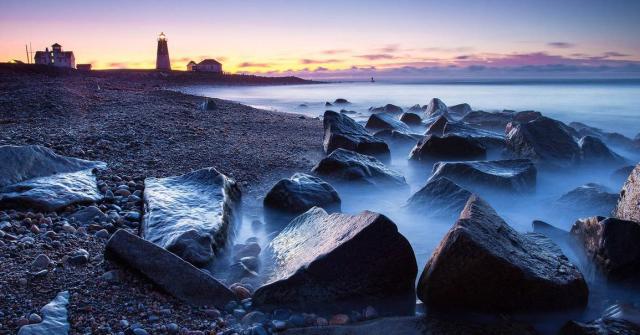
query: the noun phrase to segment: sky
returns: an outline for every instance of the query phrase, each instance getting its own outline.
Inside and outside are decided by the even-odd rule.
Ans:
[[[25,43],[31,43],[33,50],[41,50],[56,42],[75,53],[76,63],[91,63],[95,69],[132,68],[151,68],[155,66],[156,40],[160,32],[166,33],[173,70],[185,70],[189,60],[199,61],[206,58],[216,58],[227,72],[272,75],[294,75],[315,79],[360,79],[372,77],[405,80],[457,78],[640,78],[640,0],[538,0],[534,1],[480,0],[461,1],[397,0],[391,1],[307,0],[206,0],[184,1],[150,0],[80,1],[0,0],[0,61],[26,60]]]

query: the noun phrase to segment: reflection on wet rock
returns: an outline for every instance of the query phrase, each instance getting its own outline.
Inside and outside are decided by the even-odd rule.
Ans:
[[[397,172],[388,168],[376,158],[351,151],[342,149],[337,149],[319,162],[312,170],[316,174],[340,181],[346,181],[355,182],[362,185],[384,187],[406,187],[407,185],[404,177]]]
[[[325,153],[329,154],[335,150],[341,148],[368,155],[373,155],[385,160],[389,158],[390,152],[386,143],[370,134],[364,127],[346,115],[332,111],[325,111],[323,122],[324,128],[324,141],[323,141]]]
[[[519,159],[515,160],[481,161],[457,162],[441,162],[434,165],[431,180],[442,177],[445,177],[468,189],[475,190],[479,189],[521,193],[531,192],[535,189],[536,183],[537,170],[532,162],[526,159]]]

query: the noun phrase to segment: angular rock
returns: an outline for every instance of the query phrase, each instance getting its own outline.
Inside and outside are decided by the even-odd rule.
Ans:
[[[388,146],[385,142],[372,136],[364,127],[345,115],[331,111],[326,111],[324,115],[324,138],[323,142],[325,153],[329,154],[335,150],[341,148],[368,155],[378,156],[383,159],[388,159],[390,154]]]
[[[41,308],[40,313],[42,316],[42,322],[23,326],[18,330],[18,335],[38,335],[42,334],[53,335],[65,335],[69,334],[70,328],[68,317],[67,306],[69,302],[69,295],[68,291],[64,291],[57,294],[56,298]]]
[[[74,221],[79,224],[86,225],[94,222],[94,220],[99,222],[106,221],[107,217],[98,207],[94,206],[89,206],[77,211],[68,217],[70,221]]]
[[[232,233],[236,222],[240,216],[240,190],[234,181],[213,168],[206,168],[178,176],[163,178],[145,178],[145,190],[144,194],[145,212],[141,226],[141,236],[145,239],[154,243],[174,253],[191,263],[198,266],[203,265],[211,261],[217,253],[225,247],[228,239]]]
[[[427,117],[434,117],[443,116],[447,115],[448,111],[448,108],[445,103],[441,100],[437,98],[432,98],[427,106],[425,113]]]
[[[464,207],[472,193],[463,188],[446,178],[438,178],[430,181],[423,187],[409,198],[405,206],[408,210],[430,216],[439,217],[446,217],[457,216]]]
[[[488,204],[476,196],[472,196],[467,203],[458,220],[446,235],[429,260],[420,278],[418,285],[418,296],[429,308],[447,310],[482,312],[522,312],[547,311],[586,306],[588,297],[588,287],[582,275],[553,242],[544,236],[535,233],[521,234],[512,229]]]
[[[618,195],[610,192],[609,189],[602,185],[593,183],[588,183],[577,188],[561,196],[553,205],[557,208],[570,211],[574,217],[579,217],[600,215],[605,216],[610,215],[615,207],[618,200]]]
[[[409,155],[409,159],[413,161],[421,161],[428,162],[447,160],[481,160],[486,158],[486,150],[484,146],[474,139],[451,134],[446,136],[430,135],[426,135],[423,139],[418,142]]]
[[[375,131],[376,130],[382,130],[387,129],[392,130],[396,130],[404,132],[410,132],[409,128],[404,122],[400,121],[394,117],[389,114],[381,113],[377,113],[371,115],[368,120],[365,127],[367,129]]]
[[[441,162],[434,165],[431,179],[436,179],[441,177],[445,177],[466,188],[473,190],[478,188],[485,189],[490,189],[511,192],[529,192],[535,189],[536,183],[537,171],[534,165],[530,160],[524,159],[519,159],[515,160],[480,161],[458,162]]]
[[[476,127],[486,130],[501,132],[503,132],[508,123],[513,121],[514,112],[505,111],[495,112],[475,111],[471,111],[464,116],[461,120],[462,121]]]
[[[39,146],[16,146],[6,145],[0,147],[0,208],[6,207],[17,208],[32,208],[44,211],[55,211],[70,205],[80,203],[91,203],[99,200],[103,197],[98,191],[95,176],[93,172],[93,168],[106,168],[106,163],[89,161],[57,155],[50,149]]]
[[[391,104],[387,104],[387,105],[380,107],[373,107],[369,108],[369,111],[373,113],[382,113],[395,114],[399,114],[403,113],[403,109],[401,107]]]
[[[346,99],[342,98],[339,98],[335,99],[335,100],[333,104],[347,104],[351,103]]]
[[[121,261],[131,268],[140,272],[168,293],[179,299],[196,306],[214,306],[221,308],[230,301],[236,299],[232,291],[205,272],[198,269],[174,254],[148,241],[142,239],[123,230],[118,230],[110,238],[105,248],[105,258]]]
[[[404,177],[398,173],[388,168],[381,162],[375,158],[370,156],[364,155],[351,151],[343,149],[337,149],[319,162],[312,170],[316,174],[340,181],[351,181],[360,183],[365,185],[385,187],[390,186],[398,186],[403,187],[407,185]]]
[[[532,223],[532,227],[534,232],[545,236],[555,241],[565,241],[569,236],[569,232],[556,227],[552,225],[542,221],[538,220],[534,220]]]
[[[629,175],[620,193],[620,197],[616,206],[614,213],[615,217],[625,220],[640,222],[640,164],[638,164]]]
[[[264,199],[264,206],[269,209],[292,214],[301,214],[316,206],[323,208],[329,212],[339,212],[341,207],[341,200],[336,190],[328,183],[317,177],[301,173],[296,173],[291,178],[278,181],[267,194]]]
[[[456,105],[448,107],[448,114],[456,117],[459,118],[465,117],[464,116],[469,113],[473,111],[472,110],[470,105],[466,103]]]
[[[613,132],[607,132],[599,128],[589,126],[585,124],[578,122],[572,122],[568,125],[575,130],[578,135],[576,137],[590,136],[595,137],[603,141],[608,145],[623,149],[632,152],[640,148],[640,143],[637,139],[633,140],[621,134]]]
[[[616,304],[607,308],[599,319],[586,323],[574,321],[567,322],[558,333],[560,335],[594,335],[617,334],[640,334],[640,311],[628,305],[622,305]]]
[[[253,303],[257,306],[287,306],[307,310],[323,307],[340,311],[339,304],[361,303],[365,306],[372,305],[376,310],[388,312],[393,304],[393,313],[406,314],[413,314],[415,306],[415,296],[414,285],[417,268],[415,257],[410,244],[397,230],[396,225],[384,215],[366,211],[356,215],[350,215],[334,213],[330,215],[320,208],[316,207],[291,221],[273,240],[269,246],[269,252],[275,260],[273,269],[267,276],[266,284],[256,290],[253,296]]]
[[[418,126],[422,124],[422,120],[420,116],[418,114],[411,112],[404,112],[400,117],[400,121],[404,122],[406,125],[413,126]]]
[[[611,150],[598,138],[591,136],[584,136],[578,142],[581,152],[581,160],[585,163],[594,163],[617,166],[621,165],[625,163],[625,159]]]
[[[474,139],[482,144],[487,148],[496,148],[503,149],[505,142],[504,136],[500,134],[485,130],[473,128],[461,122],[452,121],[443,116],[439,116],[427,129],[424,135],[436,135],[440,136],[453,135]]]
[[[640,274],[640,233],[640,223],[613,218],[594,217],[584,219],[580,219],[572,226],[571,233],[582,245],[586,253],[594,262],[606,277],[613,280],[620,280],[637,279]]]
[[[426,109],[426,104],[425,106],[421,106],[418,104],[416,104],[410,107],[409,107],[407,111],[413,113],[423,113]]]
[[[383,140],[389,145],[392,146],[412,147],[417,143],[422,136],[415,134],[410,134],[403,132],[394,130],[384,129],[386,130],[381,130],[375,133],[374,136]]]

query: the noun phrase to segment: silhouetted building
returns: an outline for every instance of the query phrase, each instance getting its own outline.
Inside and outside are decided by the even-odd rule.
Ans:
[[[92,64],[77,64],[77,70],[82,71],[90,71],[92,68]]]
[[[222,64],[214,59],[206,59],[197,64],[191,60],[187,65],[187,71],[204,72],[218,73],[222,73]]]
[[[74,55],[72,51],[63,51],[62,46],[56,43],[51,46],[52,50],[51,51],[47,48],[43,51],[36,51],[34,58],[34,62],[37,64],[49,65],[58,67],[71,68],[75,68],[75,59]]]
[[[157,51],[156,70],[171,70],[167,41],[165,34],[161,33],[158,38]]]

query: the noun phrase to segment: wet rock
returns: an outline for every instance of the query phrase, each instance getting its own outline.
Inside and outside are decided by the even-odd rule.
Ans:
[[[503,135],[493,132],[485,130],[473,128],[461,122],[448,120],[444,115],[434,120],[427,129],[424,135],[436,135],[442,137],[449,135],[455,135],[475,140],[483,145],[488,149],[503,149],[505,145],[505,140]]]
[[[621,134],[613,132],[607,132],[599,128],[589,126],[579,122],[572,122],[568,125],[578,133],[576,137],[591,136],[599,139],[606,143],[607,145],[633,152],[640,148],[640,142],[631,139]]]
[[[105,248],[105,258],[113,260],[117,260],[140,272],[168,293],[179,299],[196,306],[216,306],[220,308],[230,301],[235,299],[233,292],[208,274],[196,268],[179,257],[152,243],[142,239],[123,230],[117,230],[109,240]]]
[[[426,109],[426,104],[424,107],[419,105],[420,104],[415,104],[407,109],[408,112],[415,113],[423,113]]]
[[[462,118],[463,117],[467,114],[471,112],[472,112],[471,106],[470,105],[466,103],[456,105],[448,107],[448,114],[454,116],[458,118]]]
[[[579,242],[583,247],[586,253],[606,277],[612,280],[626,280],[639,278],[640,270],[640,244],[637,243],[640,239],[640,223],[632,221],[623,220],[614,218],[594,217],[580,219],[572,226],[571,233]]]
[[[585,163],[619,166],[625,163],[625,159],[611,150],[598,138],[591,136],[584,136],[578,141],[581,151],[581,160]]]
[[[412,249],[406,238],[399,233],[395,224],[383,215],[366,211],[357,215],[329,214],[317,206],[291,221],[273,240],[269,246],[269,253],[275,260],[275,266],[267,276],[266,284],[255,291],[253,297],[253,303],[257,306],[275,305],[317,310],[323,309],[340,310],[340,304],[358,302],[372,305],[379,311],[386,313],[413,313],[415,305],[414,283],[417,270],[416,260]]]
[[[227,282],[239,282],[245,278],[254,278],[258,277],[258,273],[250,269],[244,264],[241,262],[237,262],[233,264],[228,268]]]
[[[601,317],[593,321],[587,323],[572,321],[567,322],[558,333],[560,335],[594,335],[617,334],[640,334],[640,312],[631,306],[627,305],[621,305],[617,304],[611,306],[606,309]]]
[[[42,322],[42,318],[37,313],[33,313],[29,315],[29,322],[30,324],[34,324]]]
[[[535,233],[521,234],[512,229],[488,204],[476,196],[472,196],[461,213],[459,218],[436,249],[425,267],[418,284],[418,297],[430,308],[447,310],[485,312],[518,312],[547,311],[586,306],[588,295],[588,288],[582,275],[553,242],[544,236]]]
[[[348,104],[350,103],[347,99],[341,98],[337,98],[334,102],[334,104]]]
[[[84,208],[77,211],[69,216],[69,220],[83,225],[87,225],[95,221],[100,222],[106,221],[107,217],[98,207],[94,206],[89,206]]]
[[[562,210],[570,210],[574,217],[594,216],[597,215],[607,216],[611,214],[616,205],[618,198],[617,194],[611,193],[609,189],[602,185],[594,183],[588,183],[568,192],[559,198],[554,204],[555,207]]]
[[[419,140],[423,136],[415,134],[409,134],[401,131],[385,129],[386,130],[381,130],[375,133],[374,136],[383,140],[389,145],[393,148],[396,147],[413,147]]]
[[[484,146],[474,139],[455,135],[437,136],[439,135],[426,135],[423,139],[418,142],[409,155],[409,160],[420,162],[430,162],[446,160],[481,160],[486,158],[486,150]]]
[[[393,116],[389,114],[381,113],[371,114],[366,124],[365,128],[372,131],[388,129],[391,130],[395,130],[403,132],[410,132],[409,128],[404,122],[400,121]]]
[[[387,104],[387,105],[380,107],[372,107],[368,109],[372,113],[382,113],[395,114],[399,114],[403,113],[403,109],[401,107],[391,104]]]
[[[464,207],[467,201],[472,194],[467,190],[461,187],[445,177],[429,180],[427,184],[409,198],[405,206],[408,210],[430,216],[439,217],[448,217],[457,216]]]
[[[507,111],[494,112],[476,111],[470,111],[460,120],[475,127],[487,130],[499,132],[503,132],[508,123],[513,121],[514,113]]]
[[[18,335],[35,335],[40,334],[61,335],[65,335],[69,333],[70,329],[68,318],[67,306],[69,301],[69,294],[66,290],[57,294],[56,298],[46,305],[39,311],[42,316],[42,322],[32,324],[23,326],[18,330]]]
[[[52,263],[50,259],[47,255],[43,254],[39,254],[33,261],[30,266],[31,271],[39,271],[45,269],[47,269],[50,264]]]
[[[316,174],[340,181],[351,181],[360,183],[365,185],[385,187],[386,186],[404,187],[407,185],[403,176],[396,172],[388,168],[381,162],[373,157],[360,154],[352,151],[341,149],[337,149],[319,162],[312,170]]]
[[[335,314],[337,315],[333,315],[329,320],[329,325],[344,325],[349,323],[350,319],[348,315],[342,314]]]
[[[615,217],[625,220],[630,220],[640,222],[640,164],[638,164],[629,175],[620,193],[620,197],[616,206],[614,213]]]
[[[374,137],[361,125],[345,115],[331,111],[326,111],[324,115],[324,140],[323,142],[325,153],[329,154],[335,150],[341,148],[357,152],[363,154],[377,156],[384,160],[389,158],[390,152],[388,146],[384,141]]]
[[[266,322],[267,318],[265,314],[259,311],[254,311],[247,313],[242,319],[242,324],[247,325],[251,325],[257,323],[261,323]]]
[[[341,200],[336,190],[328,183],[317,177],[302,173],[296,173],[290,178],[286,179],[282,179],[275,184],[267,194],[264,199],[264,205],[266,209],[287,213],[295,215],[303,213],[311,208],[315,206],[321,207],[330,212],[339,212],[341,207]]]
[[[401,115],[399,120],[406,124],[406,125],[413,126],[419,126],[422,124],[422,120],[420,116],[417,114],[413,112],[406,112]]]
[[[145,183],[144,201],[146,205],[144,217],[141,228],[143,238],[163,247],[195,265],[203,265],[213,260],[214,256],[226,245],[229,234],[233,231],[236,221],[239,217],[239,210],[241,194],[239,188],[234,181],[213,168],[205,168],[183,175],[165,178],[146,178]]]
[[[513,126],[507,133],[507,147],[514,156],[520,158],[526,158],[549,167],[560,168],[564,168],[572,166],[579,162],[581,155],[580,148],[572,136],[563,127],[561,122],[545,117],[541,117],[526,123],[519,123]]]
[[[14,146],[6,145],[0,147],[0,207],[21,208],[32,208],[44,211],[55,211],[73,204],[99,201],[102,197],[97,188],[96,179],[92,169],[106,167],[106,163],[89,161],[57,155],[50,149],[39,146]]]
[[[569,236],[569,232],[556,227],[543,221],[538,220],[534,220],[532,223],[533,232],[546,236],[554,241],[566,241]]]
[[[441,162],[434,165],[432,177],[429,179],[436,179],[441,177],[445,177],[461,186],[471,190],[478,189],[488,189],[509,192],[529,192],[535,190],[536,182],[537,170],[531,161],[526,159],[518,159],[515,160],[479,161],[461,162]]]
[[[427,117],[431,118],[432,117],[445,116],[448,112],[448,108],[445,103],[441,100],[437,98],[432,98],[427,106],[425,113]]]
[[[77,249],[75,250],[69,254],[68,260],[67,260],[69,264],[76,266],[81,266],[87,264],[89,261],[90,256],[88,252],[84,249]]]

